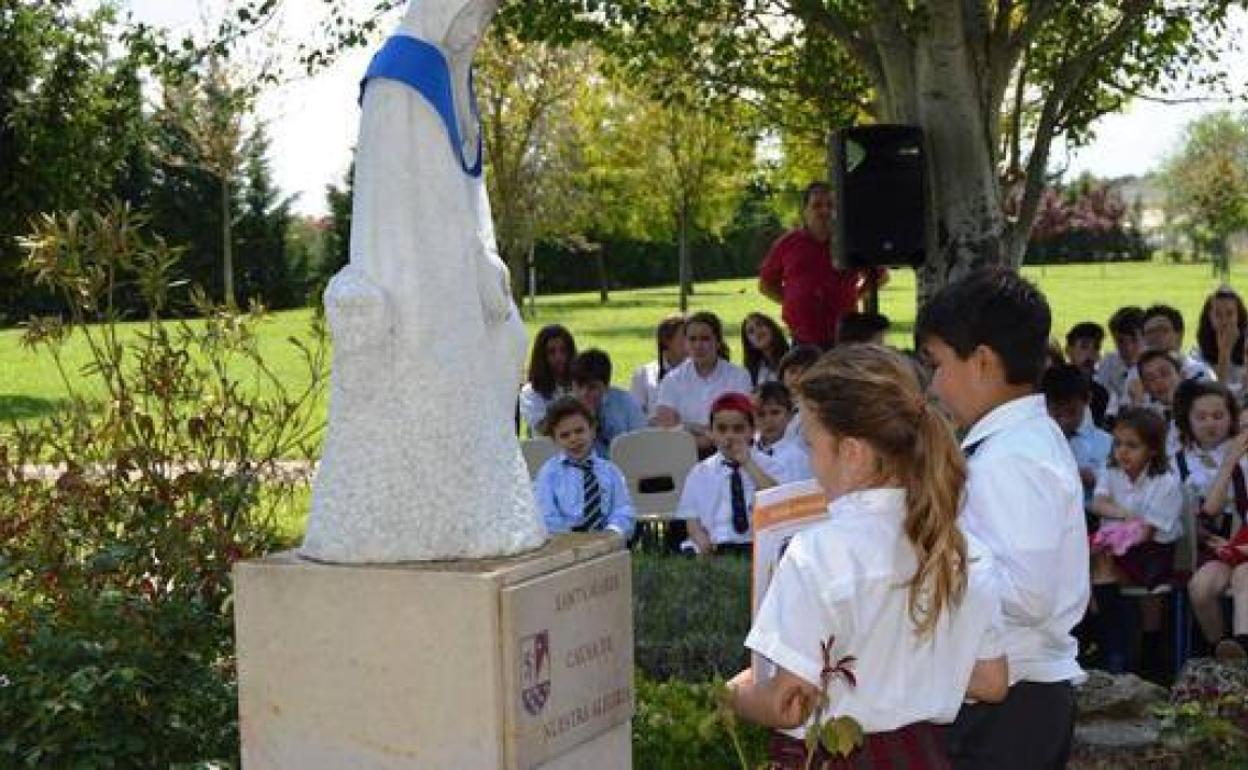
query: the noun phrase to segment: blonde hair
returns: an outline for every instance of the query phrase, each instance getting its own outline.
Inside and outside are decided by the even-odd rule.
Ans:
[[[804,374],[797,387],[804,407],[835,437],[853,437],[870,444],[882,463],[881,472],[900,479],[906,493],[905,534],[915,551],[918,563],[914,576],[907,582],[909,614],[919,636],[930,634],[944,609],[959,604],[966,590],[967,541],[956,524],[967,470],[965,460],[944,417],[926,401],[913,367],[900,355],[879,345],[855,345],[835,348]]]

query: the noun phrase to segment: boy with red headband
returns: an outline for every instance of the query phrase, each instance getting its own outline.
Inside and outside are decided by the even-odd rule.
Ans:
[[[729,391],[715,399],[710,408],[710,435],[718,451],[694,467],[686,479],[676,515],[688,521],[689,540],[681,546],[703,556],[719,553],[749,554],[752,537],[751,516],[755,491],[785,482],[783,467],[775,460],[753,447],[754,417],[752,399],[743,393]]]

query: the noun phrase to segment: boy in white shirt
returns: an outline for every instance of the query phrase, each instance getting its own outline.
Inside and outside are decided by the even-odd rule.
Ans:
[[[773,381],[764,383],[757,388],[754,397],[758,428],[754,444],[759,451],[776,459],[785,469],[785,477],[777,480],[786,483],[814,478],[809,459],[808,446],[800,438],[786,436],[787,428],[795,415],[790,391],[780,382]]]
[[[1075,713],[1074,683],[1083,679],[1072,630],[1084,615],[1089,599],[1089,548],[1079,472],[1063,434],[1046,412],[1043,396],[1034,392],[1043,371],[1052,318],[1045,296],[1013,271],[988,269],[946,287],[919,311],[915,336],[934,371],[931,388],[961,428],[967,431],[961,444],[970,464],[962,527],[991,551],[1001,580],[1004,645],[1009,659],[1010,691],[1003,703],[965,705],[949,733],[950,758],[957,770],[1022,770],[1064,767],[1069,753]]]
[[[748,395],[733,392],[721,395],[712,404],[709,417],[710,433],[718,452],[695,465],[686,480],[677,509],[677,517],[688,520],[689,544],[697,555],[707,556],[719,553],[749,554],[752,541],[752,512],[754,492],[777,485],[784,475],[784,470],[777,461],[752,447],[754,428],[753,406]]]

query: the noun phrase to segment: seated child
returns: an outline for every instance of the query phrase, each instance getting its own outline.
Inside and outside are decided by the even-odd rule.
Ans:
[[[600,349],[592,348],[579,354],[573,359],[570,369],[573,395],[582,401],[594,416],[597,426],[596,452],[603,457],[609,457],[610,444],[617,436],[638,430],[646,426],[646,419],[639,405],[628,392],[610,385],[612,366],[609,356]]]
[[[581,401],[566,395],[551,403],[546,412],[546,429],[561,451],[541,466],[534,483],[537,505],[550,533],[610,530],[627,540],[632,536],[635,516],[625,479],[618,467],[595,453],[595,433],[592,413]]]
[[[792,347],[781,360],[777,374],[778,380],[792,393],[796,392],[797,385],[805,371],[818,362],[823,353],[819,346],[800,344]],[[785,432],[785,438],[805,442],[800,433],[800,404],[796,406]],[[808,445],[803,448],[809,453]]]
[[[1146,350],[1168,353],[1176,362],[1180,380],[1197,379],[1216,379],[1213,369],[1199,358],[1183,352],[1182,348],[1184,325],[1182,314],[1176,308],[1158,303],[1144,310],[1142,318],[1142,336]],[[1143,384],[1142,355],[1136,368],[1128,374],[1126,385],[1129,397],[1134,405],[1146,405],[1147,384]]]
[[[717,449],[716,453],[695,465],[686,479],[677,510],[677,516],[688,521],[689,542],[681,547],[703,556],[727,552],[749,555],[752,538],[751,517],[755,491],[775,486],[783,477],[785,471],[777,461],[751,446],[754,432],[753,407],[749,397],[742,393],[730,392],[719,396],[712,404],[710,412],[710,433]]]
[[[1110,465],[1098,480],[1091,509],[1103,522],[1091,538],[1093,591],[1101,619],[1101,634],[1110,673],[1121,673],[1126,667],[1125,619],[1119,585],[1126,584],[1153,588],[1171,577],[1175,542],[1181,537],[1183,496],[1179,479],[1169,471],[1165,451],[1166,421],[1153,411],[1131,407],[1121,412],[1114,426],[1114,442]],[[1156,617],[1143,617],[1146,653],[1158,649],[1160,620],[1158,612]]]
[[[1106,333],[1098,323],[1085,321],[1074,325],[1066,334],[1064,352],[1068,363],[1076,367],[1089,383],[1089,405],[1095,425],[1102,428],[1106,423],[1106,415],[1110,408],[1110,391],[1095,380],[1096,369],[1101,357],[1101,347]]]
[[[867,343],[885,345],[885,336],[891,325],[889,320],[886,316],[876,313],[853,312],[845,314],[839,321],[837,329],[837,344],[842,345]]]
[[[1189,504],[1195,507],[1197,518],[1198,566],[1187,587],[1193,610],[1205,638],[1221,658],[1241,658],[1245,656],[1244,644],[1248,639],[1248,556],[1248,548],[1236,540],[1248,533],[1243,524],[1248,508],[1248,485],[1245,481],[1245,451],[1248,447],[1248,434],[1239,429],[1239,404],[1223,383],[1197,380],[1182,383],[1175,395],[1176,419],[1182,438],[1183,448],[1174,455],[1174,467],[1183,485]],[[1233,638],[1227,635],[1220,600],[1230,588],[1234,613]]]
[[[1177,358],[1171,354],[1160,350],[1149,350],[1141,354],[1137,367],[1144,394],[1144,400],[1141,405],[1162,415],[1168,425],[1166,437],[1166,456],[1171,457],[1181,448],[1178,431],[1174,423],[1174,395],[1183,379],[1181,372],[1181,366]]]
[[[1076,461],[1085,493],[1085,505],[1092,503],[1092,492],[1108,461],[1113,438],[1094,424],[1089,405],[1090,398],[1089,381],[1076,365],[1064,364],[1047,369],[1041,381],[1041,388],[1046,400],[1047,411],[1065,435]]]
[[[754,400],[758,428],[753,446],[763,453],[776,459],[785,467],[785,477],[777,480],[785,483],[814,478],[804,442],[785,438],[786,429],[793,418],[794,410],[791,393],[783,384],[774,381],[765,383],[756,389]]]
[[[1120,408],[1131,405],[1131,399],[1127,389],[1127,379],[1136,366],[1140,354],[1144,348],[1142,333],[1143,321],[1143,310],[1137,306],[1120,307],[1109,319],[1108,325],[1115,349],[1106,354],[1096,366],[1095,380],[1109,392],[1109,405],[1107,409],[1107,425]]]

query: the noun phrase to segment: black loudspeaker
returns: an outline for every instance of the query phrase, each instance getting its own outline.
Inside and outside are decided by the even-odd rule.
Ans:
[[[895,266],[920,266],[925,258],[926,162],[922,129],[899,125],[872,125],[845,129],[835,133],[832,144],[833,167],[838,200],[838,241],[844,262],[848,267]]]

